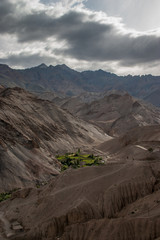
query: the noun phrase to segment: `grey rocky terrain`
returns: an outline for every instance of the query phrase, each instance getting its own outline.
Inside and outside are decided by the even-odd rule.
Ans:
[[[86,240],[156,240],[160,239],[160,113],[159,109],[125,93],[128,87],[122,91],[116,89],[105,92],[86,91],[83,86],[77,88],[76,84],[82,83],[78,73],[70,70],[67,66],[49,67],[41,65],[36,68],[25,70],[13,70],[6,66],[2,66],[0,78],[2,79],[0,89],[0,240]],[[82,166],[76,169],[69,167],[66,171],[61,171],[61,164],[57,156],[63,154],[77,151],[79,148],[83,154],[96,154],[103,158],[103,164],[91,166]],[[50,68],[56,70],[57,82],[56,91],[43,91],[44,85],[44,71],[49,72]],[[83,72],[83,76],[92,76],[92,82],[96,83],[96,76],[100,75],[105,80],[106,73],[101,71],[95,72]],[[37,96],[21,88],[15,86],[26,88],[34,90],[40,87]],[[74,84],[67,85],[72,74],[74,75]],[[40,79],[38,87],[32,75]],[[4,88],[4,82],[8,84],[15,88]],[[75,96],[70,95],[77,89]],[[116,75],[109,74],[110,79]],[[66,92],[61,91],[63,86]],[[150,84],[149,78],[146,84]],[[69,88],[71,92],[67,93]]]

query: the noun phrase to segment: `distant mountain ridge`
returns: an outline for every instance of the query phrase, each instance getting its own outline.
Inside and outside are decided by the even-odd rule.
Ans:
[[[160,90],[160,76],[145,75],[141,76],[118,76],[115,74],[103,71],[104,70],[90,71],[78,72],[70,68],[64,64],[63,65],[51,66],[53,65],[48,66],[43,63],[41,65],[34,67],[22,70],[17,70],[13,69],[6,65],[0,63],[0,85],[3,85],[7,87],[14,87],[18,86],[32,92],[50,92],[57,93],[62,96],[64,95],[71,96],[78,95],[85,92],[101,92],[114,90],[125,91],[131,95],[139,98],[149,102],[157,106],[160,106],[160,100],[159,96]]]

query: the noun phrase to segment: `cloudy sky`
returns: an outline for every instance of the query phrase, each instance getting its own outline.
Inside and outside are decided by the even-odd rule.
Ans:
[[[0,63],[5,63],[14,68],[24,68],[38,65],[43,62],[49,65],[65,64],[74,69],[80,71],[88,69],[94,70],[101,69],[122,75],[133,74],[147,74],[160,75],[160,0],[61,0],[0,0],[0,44],[1,48],[0,55]]]

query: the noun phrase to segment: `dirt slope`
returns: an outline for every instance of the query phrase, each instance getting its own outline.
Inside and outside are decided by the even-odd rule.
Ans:
[[[80,118],[91,123],[95,124],[100,127],[106,132],[110,135],[114,136],[118,136],[125,133],[129,130],[139,126],[144,126],[149,125],[160,124],[160,110],[151,105],[146,105],[148,104],[143,103],[127,94],[122,94],[114,93],[116,94],[111,94],[100,99],[89,103],[85,103],[81,101],[83,100],[76,98],[78,97],[73,97],[65,101],[65,103],[63,99],[61,106],[64,109],[66,109]]]
[[[111,139],[110,141],[102,143],[97,147],[102,151],[103,151],[105,156],[106,156],[107,161],[127,161],[131,159],[132,160],[138,160],[143,161],[147,159],[152,161],[157,160],[155,159],[160,160],[160,125],[155,125],[151,126],[147,126],[134,128],[134,129],[127,132],[126,134],[115,139]]]
[[[141,239],[150,240],[160,237],[159,223],[160,209],[160,193],[159,189],[160,179],[160,161],[151,162],[147,161],[128,161],[127,163],[111,164],[99,167],[91,167],[75,170],[68,170],[59,176],[48,185],[38,189],[28,189],[19,191],[14,194],[12,200],[0,204],[0,210],[13,232],[13,236],[8,239],[15,240],[48,240],[52,239],[67,240],[73,239],[80,240],[95,240],[104,239],[113,240],[118,239],[122,240],[127,239],[139,240]],[[3,236],[7,236],[8,231],[0,219]],[[15,220],[23,230],[19,231],[14,230]]]
[[[14,187],[29,186],[34,182],[34,184],[38,181],[47,181],[49,178],[59,174],[60,165],[54,157],[58,153],[76,150],[79,148],[92,149],[93,146],[107,139],[107,135],[97,128],[74,117],[70,114],[57,107],[51,102],[39,99],[33,95],[19,88],[12,89],[6,89],[0,92],[0,172],[1,176],[0,181],[0,192]]]

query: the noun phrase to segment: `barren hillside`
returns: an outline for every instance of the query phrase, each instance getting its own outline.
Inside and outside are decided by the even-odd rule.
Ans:
[[[149,125],[160,124],[160,110],[154,106],[146,104],[132,97],[128,94],[124,94],[112,93],[114,94],[107,95],[101,98],[90,103],[84,103],[84,101],[77,97],[73,97],[65,100],[61,100],[61,104],[58,104],[64,109],[66,109],[80,118],[91,123],[95,124],[103,129],[107,134],[114,136],[119,136],[136,127]]]
[[[83,107],[76,112],[88,117],[87,121],[91,123],[90,116],[94,119],[98,126],[98,121],[106,121],[106,117],[113,121],[120,115],[125,116],[116,126],[116,133],[126,132],[125,124],[129,126],[128,131],[119,137],[111,138],[97,127],[78,118],[56,106],[51,101],[43,100],[19,88],[12,89],[2,89],[0,93],[0,172],[1,176],[0,180],[1,192],[18,186],[20,189],[8,194],[10,199],[0,202],[0,239],[23,240],[103,240],[129,240],[155,240],[160,238],[160,159],[160,127],[157,109],[147,107],[128,95],[111,95],[91,103],[92,108],[88,109]],[[55,158],[56,154],[76,150],[80,147],[84,152],[88,151],[101,153],[105,163],[99,166],[83,167],[76,169],[68,169],[59,174],[60,164]],[[135,126],[130,124],[130,116],[134,116],[137,121]],[[38,182],[39,188],[35,187]],[[0,198],[5,196],[1,193]],[[99,115],[98,110],[103,114]],[[90,113],[85,115],[86,111]],[[107,110],[110,115],[106,114]]]
[[[104,239],[113,240],[117,239],[146,240],[160,238],[159,224],[160,208],[160,193],[159,189],[160,179],[160,165],[159,160],[151,161],[137,161],[129,160],[128,162],[122,163],[109,163],[105,166],[97,167],[88,167],[76,170],[68,170],[54,179],[50,184],[45,186],[40,189],[24,189],[14,193],[11,200],[4,202],[0,204],[1,213],[0,217],[1,227],[1,235],[6,239],[19,240],[43,240],[48,240],[52,239],[67,240],[73,239],[80,240],[106,240]]]
[[[102,131],[94,126],[76,118],[70,114],[58,108],[51,102],[39,99],[33,95],[19,88],[12,89],[6,89],[0,92],[0,126],[1,124],[0,133],[0,171],[1,175],[0,182],[0,191],[5,189],[18,187],[21,186],[29,186],[38,181],[46,181],[51,177],[59,174],[60,167],[59,164],[55,158],[55,155],[61,152],[66,153],[66,152],[75,150],[79,148],[86,149],[92,149],[92,147],[108,138]]]

